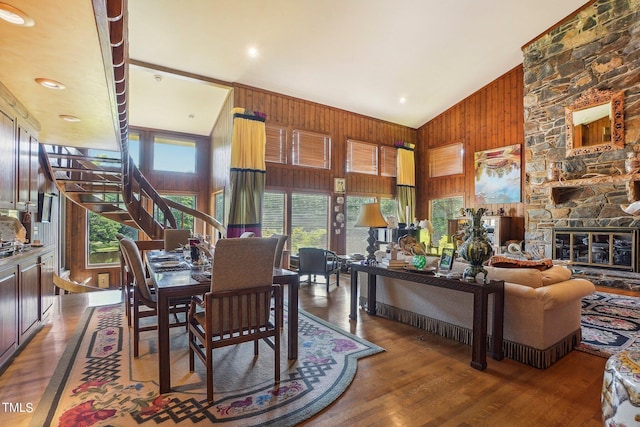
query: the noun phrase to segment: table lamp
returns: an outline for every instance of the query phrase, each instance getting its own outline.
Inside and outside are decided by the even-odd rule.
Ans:
[[[368,254],[367,259],[367,264],[375,264],[375,257],[374,253],[377,249],[375,245],[377,239],[375,236],[374,228],[382,228],[387,227],[387,223],[383,217],[380,210],[380,206],[378,202],[371,203],[362,204],[359,216],[354,226],[357,227],[369,227],[369,236],[367,240],[368,244],[367,249]]]

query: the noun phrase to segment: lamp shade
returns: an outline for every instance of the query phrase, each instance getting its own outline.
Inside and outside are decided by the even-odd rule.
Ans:
[[[359,216],[354,226],[359,227],[382,228],[387,227],[387,223],[383,217],[380,210],[380,205],[376,202],[371,203],[366,203],[362,205]]]

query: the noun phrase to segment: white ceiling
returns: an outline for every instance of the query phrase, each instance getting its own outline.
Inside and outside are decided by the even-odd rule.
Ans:
[[[586,0],[402,0],[133,0],[129,0],[129,55],[132,60],[180,71],[182,78],[132,65],[129,71],[129,125],[209,135],[227,91],[209,80],[241,83],[416,128],[522,62],[521,47],[583,5]],[[31,28],[16,27],[0,20],[0,80],[42,123],[40,141],[89,147],[117,149],[117,133],[90,0],[43,1],[39,0],[1,0],[31,14],[36,24]],[[49,91],[32,82],[37,77],[50,77],[66,84],[66,91]],[[60,114],[77,115],[83,121],[71,124],[58,119]],[[257,47],[259,55],[252,59],[246,54],[248,47]],[[210,82],[203,83],[183,75],[206,77]]]

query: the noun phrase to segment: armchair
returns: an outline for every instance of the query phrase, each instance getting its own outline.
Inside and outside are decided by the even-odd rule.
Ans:
[[[231,238],[218,241],[213,257],[211,290],[205,294],[203,300],[193,297],[188,316],[189,340],[189,371],[194,372],[194,355],[198,356],[206,367],[207,398],[209,402],[213,402],[213,350],[220,347],[238,344],[250,341],[254,341],[254,355],[258,357],[258,344],[260,339],[264,339],[275,352],[275,367],[274,371],[275,383],[280,383],[280,337],[283,315],[283,304],[281,286],[273,284],[273,266],[276,249],[277,240],[270,238],[254,238],[250,239]],[[238,260],[251,258],[251,268],[238,268]],[[275,298],[273,322],[269,319],[272,309],[272,294]]]
[[[307,283],[311,284],[311,276],[314,276],[314,284],[316,275],[320,275],[324,277],[326,281],[327,293],[329,290],[331,275],[336,274],[336,286],[339,286],[340,270],[340,261],[337,255],[333,252],[329,250],[318,248],[299,248],[298,256],[299,258],[299,266],[298,270],[299,276],[307,276]]]

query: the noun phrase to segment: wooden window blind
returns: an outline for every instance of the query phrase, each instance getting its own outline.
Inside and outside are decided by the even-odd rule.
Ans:
[[[378,145],[354,140],[347,140],[347,159],[346,172],[353,172],[376,175],[378,174]]]
[[[287,164],[287,129],[284,127],[272,124],[265,124],[266,139],[265,156],[265,161],[274,163]]]
[[[390,146],[381,145],[380,150],[380,175],[387,177],[397,177],[397,148]]]
[[[429,177],[438,177],[451,175],[462,174],[463,172],[464,159],[462,142],[431,149],[428,151],[429,165]]]
[[[297,130],[292,131],[292,164],[298,166],[310,167],[324,169],[330,169],[331,141],[331,137],[327,135],[312,132]]]

